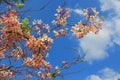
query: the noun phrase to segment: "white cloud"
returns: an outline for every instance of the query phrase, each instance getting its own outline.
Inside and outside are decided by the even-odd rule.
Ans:
[[[83,15],[83,10],[81,9],[70,9],[72,8],[68,9],[71,11],[69,12],[73,12],[79,15]]]
[[[120,21],[119,23],[120,19],[118,16],[117,18],[114,18],[113,20],[114,24],[113,28],[114,26],[114,33],[113,38],[114,38],[113,42],[114,42],[119,45],[120,45]]]
[[[100,0],[100,1],[102,5],[101,4],[101,9],[102,11],[111,10],[111,9],[115,11],[116,12],[120,12],[120,6],[119,8],[120,2],[120,0]]]
[[[90,33],[84,37],[84,38],[80,40],[80,45],[85,53],[86,50],[87,52],[88,50],[88,52],[85,58],[90,61],[93,60],[97,60],[105,57],[108,56],[107,52],[106,51],[107,47],[105,46],[109,46],[111,43],[109,35],[110,36],[111,35],[109,31],[106,29],[104,29],[100,31],[99,34],[96,35],[92,33]]]
[[[86,58],[86,60],[90,61],[102,59],[108,56],[109,56],[109,55],[107,51],[110,47],[113,47],[111,46],[115,43],[119,45],[120,45],[120,21],[119,23],[120,19],[120,9],[118,10],[119,7],[117,6],[120,5],[120,1],[118,0],[100,0],[101,6],[100,6],[102,11],[112,10],[111,11],[111,13],[108,13],[108,15],[112,13],[112,14],[116,14],[117,15],[105,17],[103,24],[103,29],[96,35],[95,35],[92,33],[87,34],[83,39],[80,39],[80,47],[82,48],[84,52],[88,51],[88,52],[85,58]]]
[[[98,72],[98,75],[93,74],[89,76],[88,76],[86,80],[118,80],[116,79],[120,78],[120,73],[117,72],[112,69],[108,68],[106,68]]]
[[[86,79],[89,80],[101,80],[101,78],[99,76],[95,75],[91,75]]]

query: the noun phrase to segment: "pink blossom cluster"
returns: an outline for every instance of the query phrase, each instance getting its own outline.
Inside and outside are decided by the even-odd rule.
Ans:
[[[40,72],[37,73],[37,76],[41,76],[42,79],[47,79],[51,77],[50,73],[50,69],[53,67],[48,63],[50,62],[46,62],[43,58],[41,54],[37,54],[39,55],[35,57],[35,56],[32,58],[28,57],[28,58],[24,60],[24,64],[31,68],[36,68],[40,69],[40,70],[45,72],[45,74],[44,74]],[[43,67],[44,65],[45,69]]]
[[[42,57],[42,55],[38,54],[38,56],[33,58],[31,58],[29,57],[24,60],[24,64],[31,68],[38,68],[39,69],[43,66],[49,65],[48,64]]]
[[[22,49],[20,47],[16,47],[18,48],[12,50],[11,52],[11,56],[16,60],[17,60],[24,56]]]
[[[4,49],[0,51],[0,59],[6,58],[5,57],[5,53],[6,49],[5,51]]]
[[[47,80],[52,77],[50,71],[50,70],[52,67],[52,66],[46,59],[48,50],[51,48],[51,44],[53,43],[53,39],[54,38],[48,37],[52,35],[47,34],[53,31],[55,39],[56,38],[58,38],[62,36],[66,36],[67,34],[68,28],[64,28],[66,27],[64,26],[68,26],[67,23],[67,19],[70,17],[68,9],[59,6],[57,10],[58,13],[56,15],[55,13],[56,19],[52,21],[52,25],[53,24],[56,26],[53,28],[51,30],[48,24],[44,24],[42,20],[34,20],[32,26],[32,30],[33,32],[30,34],[26,34],[27,32],[25,34],[25,29],[29,31],[30,30],[26,19],[25,23],[26,22],[24,27],[23,24],[24,21],[21,23],[17,15],[15,14],[17,13],[16,10],[11,10],[11,8],[3,15],[1,16],[0,21],[1,28],[0,31],[0,59],[3,59],[8,58],[9,61],[8,61],[11,66],[13,61],[10,60],[14,59],[15,61],[22,60],[23,64],[24,64],[25,68],[30,69],[30,68],[33,69],[38,70],[40,71],[36,71],[36,75],[35,76],[41,77],[41,80]],[[99,30],[101,29],[102,23],[97,16],[100,13],[95,10],[97,9],[88,8],[84,10],[84,16],[85,20],[79,22],[73,26],[72,26],[71,30],[73,33],[75,37],[80,38],[84,37],[87,33],[91,32],[98,33]],[[13,71],[8,67],[4,65],[0,66],[0,79],[3,78],[3,79],[10,78],[14,78],[15,76],[15,72]],[[60,73],[60,69],[57,65],[55,68],[55,71],[52,73],[58,74]],[[26,79],[30,77],[34,75],[31,74],[29,74],[24,76],[25,80]],[[63,67],[68,67],[68,65],[64,60],[63,63]],[[17,70],[19,68],[12,68],[13,70]],[[38,33],[36,38],[36,34],[35,35],[34,31]],[[64,27],[62,27],[63,25]],[[8,52],[10,53],[7,53]]]
[[[10,79],[15,77],[15,76],[13,72],[13,71],[7,69],[7,68],[8,67],[3,64],[4,65],[0,66],[0,79],[3,79],[10,78]]]
[[[33,30],[37,30],[38,31],[37,34],[40,35],[43,33],[45,33],[41,31],[47,30],[45,32],[50,32],[50,28],[48,24],[44,24],[42,20],[40,19],[41,20],[36,20],[34,19],[33,23],[34,27],[33,25]]]
[[[2,16],[0,19],[0,23],[2,25],[3,28],[2,28],[2,31],[4,33],[4,36],[8,36],[9,37],[15,38],[16,40],[19,40],[19,37],[18,36],[16,37],[15,32],[18,33],[22,35],[22,29],[21,29],[21,25],[18,18],[17,18],[17,16],[16,16],[16,11],[15,10],[11,10],[7,12],[5,15]],[[7,33],[10,33],[9,31],[12,31],[11,34],[7,34]],[[6,34],[5,33],[6,33]],[[17,39],[16,38],[17,38]]]
[[[18,19],[15,14],[17,12],[14,10],[10,10],[12,11],[8,11],[5,16],[4,14],[0,19],[0,25],[2,25],[2,30],[1,31],[2,35],[0,35],[1,37],[1,41],[2,43],[0,44],[5,43],[3,45],[7,44],[5,45],[10,46],[12,46],[14,44],[14,40],[19,41],[22,39],[22,35],[23,33],[22,32],[21,25]],[[11,44],[8,44],[9,43]]]
[[[70,16],[69,11],[66,7],[66,10],[64,7],[60,7],[60,5],[57,9],[58,14],[55,14],[56,18],[56,20],[53,20],[52,23],[54,25],[59,26],[57,27],[64,26],[67,24],[67,18],[71,17]]]
[[[21,57],[22,55],[23,54],[21,49],[20,48],[18,49],[13,50],[10,48],[14,46],[15,48],[15,41],[18,42],[19,42],[23,39],[23,35],[20,22],[19,21],[19,20],[16,15],[16,11],[14,10],[10,10],[6,12],[6,14],[1,16],[0,21],[0,25],[2,25],[2,28],[0,32],[2,35],[0,35],[0,41],[1,39],[0,44],[1,49],[0,52],[1,52],[0,55],[1,58],[5,58],[6,54],[5,55],[6,51],[7,50],[11,51],[13,57],[17,59]]]
[[[42,38],[36,38],[33,36],[29,36],[29,38],[26,43],[26,46],[35,51],[39,51],[37,50],[41,49],[44,51],[41,53],[45,53],[50,47],[50,44],[53,43],[53,39],[49,38],[46,34],[43,34]]]
[[[72,27],[71,31],[72,31],[75,37],[80,38],[84,37],[85,35],[91,31],[95,33],[95,34],[98,33],[101,28],[102,24],[102,21],[98,20],[97,19],[97,15],[100,13],[95,10],[97,9],[95,9],[88,8],[84,10],[84,14],[85,20],[84,22],[82,21],[79,22],[73,26]]]
[[[61,36],[66,36],[68,28],[63,28],[65,29],[61,29],[57,31],[54,30],[53,32],[55,37],[58,38]]]

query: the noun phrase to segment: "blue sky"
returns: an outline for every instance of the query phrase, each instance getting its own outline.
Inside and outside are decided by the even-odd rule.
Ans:
[[[91,7],[95,8],[101,13],[98,15],[106,17],[103,20],[103,29],[96,35],[92,33],[90,33],[83,38],[81,39],[74,38],[71,33],[67,33],[69,34],[65,37],[61,37],[60,39],[55,39],[54,43],[53,43],[52,47],[48,53],[49,53],[48,62],[49,60],[52,65],[53,63],[53,67],[56,65],[61,65],[62,60],[65,60],[69,62],[72,61],[77,54],[69,48],[75,48],[80,49],[80,47],[83,51],[84,52],[88,51],[86,57],[85,55],[85,60],[88,62],[79,63],[75,65],[74,65],[70,68],[62,71],[61,74],[65,74],[67,73],[74,72],[82,70],[81,72],[74,74],[69,75],[65,75],[64,78],[66,80],[115,80],[118,78],[120,78],[120,46],[120,9],[119,4],[120,6],[120,0],[66,0],[66,6],[64,6],[70,9],[70,12],[71,16],[68,20],[69,23],[72,24],[76,24],[78,21],[82,20],[82,14],[83,14],[82,10],[86,8]],[[59,5],[63,5],[64,0],[51,0],[50,4],[46,6],[46,8],[40,11],[36,11],[25,13],[24,16],[30,16],[31,18],[31,20],[36,19],[42,19],[44,23],[46,23],[50,25],[50,27],[54,27],[51,23],[51,21],[55,18],[54,15],[56,13],[56,9]],[[25,9],[30,9],[34,10],[38,9],[50,0],[28,0],[28,2],[26,2],[24,10]],[[63,80],[61,79],[63,78],[59,77],[55,80]]]

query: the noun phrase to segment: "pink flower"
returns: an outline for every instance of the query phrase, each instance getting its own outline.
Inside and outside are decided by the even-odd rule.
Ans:
[[[53,31],[55,37],[58,38],[60,37],[60,35],[57,31]]]
[[[42,22],[42,20],[38,20],[37,23],[38,24],[40,25]]]
[[[62,8],[60,6],[56,9],[58,13],[62,11]]]
[[[35,30],[39,30],[40,28],[38,26],[34,26],[33,30],[34,29]]]

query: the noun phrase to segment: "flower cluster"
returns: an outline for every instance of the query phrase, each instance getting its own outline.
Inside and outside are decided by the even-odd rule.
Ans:
[[[0,51],[0,59],[6,58],[5,57],[5,51],[7,50],[4,49]]]
[[[8,37],[10,40],[11,38],[17,41],[19,41],[21,38],[22,32],[21,25],[19,21],[19,20],[16,15],[16,11],[15,10],[11,10],[7,12],[5,16],[4,14],[0,19],[0,24],[1,24],[3,28],[2,27],[2,32],[4,36],[4,37]],[[21,34],[19,36],[16,34]]]
[[[60,5],[57,9],[58,14],[55,14],[56,18],[56,20],[53,20],[52,23],[54,25],[59,26],[57,27],[64,26],[67,24],[67,18],[71,17],[70,16],[69,14],[69,10],[64,8],[65,7],[60,7]]]
[[[31,68],[36,68],[40,69],[44,67],[45,67],[45,74],[46,72],[45,76],[44,74],[39,75],[41,74],[38,75],[40,76],[44,79],[45,78],[46,79],[50,78],[50,68],[51,68],[49,63],[48,62],[47,63],[45,59],[47,51],[50,47],[50,44],[53,43],[53,39],[49,38],[46,34],[43,34],[41,38],[36,38],[33,36],[29,36],[29,40],[26,42],[26,46],[30,49],[33,50],[32,54],[32,58],[29,57],[24,60],[24,64]]]
[[[1,33],[0,37],[1,41],[0,40],[1,48],[5,49],[4,48],[7,50],[7,49],[11,50],[10,49],[15,43],[15,41],[20,42],[21,40],[22,38],[23,40],[23,36],[21,35],[23,35],[20,22],[19,21],[19,20],[16,15],[16,11],[14,10],[10,10],[6,12],[6,14],[1,16],[0,21],[1,29]]]
[[[88,18],[92,21],[94,21],[99,13],[100,12],[97,12],[95,8],[86,8],[88,9],[84,9],[84,14],[83,14],[85,18]]]
[[[46,34],[43,34],[42,38],[36,38],[33,36],[29,36],[29,40],[27,40],[26,45],[26,46],[35,51],[40,50],[42,50],[42,53],[44,53],[50,48],[50,44],[53,43],[53,39],[49,38]]]
[[[100,13],[95,10],[97,9],[88,8],[84,10],[84,14],[85,20],[83,21],[81,21],[74,25],[71,30],[73,33],[75,37],[80,38],[84,37],[84,35],[85,35],[91,31],[95,33],[95,34],[99,32],[98,31],[101,29],[102,23],[102,21],[98,20],[96,20],[97,16],[97,15]]]
[[[4,79],[3,80],[5,79],[6,80],[7,77],[11,79],[15,77],[14,72],[13,71],[8,69],[8,67],[3,64],[4,65],[0,66],[0,79]]]
[[[55,72],[58,74],[60,74],[60,69],[57,65],[55,68]]]
[[[53,67],[47,62],[43,58],[41,54],[38,54],[38,56],[36,56],[36,57],[34,56],[33,58],[28,57],[28,58],[24,60],[24,64],[27,65],[28,67],[30,67],[30,68],[37,68],[44,71],[45,72],[45,74],[39,72],[37,73],[38,76],[41,76],[43,79],[47,79],[50,78],[51,76],[50,76],[50,70]],[[45,67],[45,69],[43,69]],[[45,66],[43,67],[43,66]]]
[[[1,60],[3,58],[5,58],[6,54],[5,54],[7,49],[8,50],[10,51],[12,56],[13,56],[15,60],[20,58],[20,56],[21,58],[23,54],[21,49],[19,48],[12,50],[12,47],[16,47],[15,46],[16,43],[21,41],[23,38],[23,33],[21,27],[21,22],[20,24],[18,17],[17,19],[16,10],[8,10],[5,15],[2,15],[0,19],[1,30],[0,33],[1,33],[0,38],[1,41],[0,42],[1,51],[0,52],[0,56]]]
[[[2,26],[2,30],[0,30],[1,35],[0,40],[1,38],[0,44],[1,48],[0,55],[0,59],[2,59],[6,57],[5,50],[6,52],[6,48],[11,52],[10,57],[14,58],[14,60],[17,60],[25,56],[29,57],[28,58],[24,58],[23,62],[25,63],[23,64],[31,68],[36,68],[40,69],[41,68],[45,68],[45,73],[44,77],[42,74],[42,77],[46,78],[44,79],[50,78],[50,67],[51,69],[50,65],[45,59],[47,51],[50,49],[52,42],[53,44],[53,39],[51,39],[48,35],[43,32],[45,31],[46,33],[46,29],[48,33],[49,32],[49,28],[48,24],[43,24],[41,20],[36,20],[38,21],[34,20],[33,23],[33,27],[34,25],[33,29],[36,30],[38,30],[38,33],[39,35],[42,34],[41,36],[37,38],[30,34],[26,34],[25,31],[25,30],[29,29],[27,28],[29,24],[29,23],[26,17],[20,24],[19,20],[16,15],[16,11],[14,10],[10,10],[5,14],[7,15],[3,15],[0,19],[0,23]],[[27,55],[24,54],[21,48],[22,47],[17,45],[19,44],[21,40],[25,40],[26,48],[27,46],[29,50],[32,50],[32,58],[31,58]],[[0,75],[1,75],[5,78],[9,77],[12,78],[12,73],[10,71],[2,70],[1,72],[0,70]],[[0,68],[0,69],[7,68],[3,66],[3,67]]]
[[[24,60],[24,64],[31,68],[38,68],[39,69],[43,66],[45,66],[49,64],[43,59],[41,54],[37,54],[39,55],[33,58],[31,58],[29,57]]]
[[[68,28],[63,28],[65,29],[61,29],[57,31],[54,30],[53,32],[55,37],[58,38],[61,36],[66,36]]]
[[[55,72],[54,70],[53,73],[50,73],[50,68],[51,70],[52,66],[47,60],[46,62],[47,52],[51,47],[52,42],[53,44],[53,39],[48,36],[51,36],[53,34],[47,34],[53,31],[55,39],[56,38],[58,38],[62,36],[66,36],[67,34],[68,28],[62,27],[67,25],[67,19],[70,17],[68,9],[59,6],[57,10],[58,13],[56,15],[55,13],[56,19],[52,21],[52,25],[53,24],[56,26],[53,28],[51,30],[48,24],[44,24],[42,20],[34,20],[32,26],[31,26],[28,18],[24,18],[20,23],[20,21],[15,13],[19,13],[15,11],[17,10],[11,10],[11,8],[10,8],[6,11],[5,15],[2,15],[0,19],[0,59],[3,59],[8,58],[9,61],[8,61],[12,67],[13,68],[10,68],[4,65],[0,66],[0,79],[14,78],[15,76],[15,71],[19,71],[22,69],[17,69],[20,67],[16,67],[12,65],[13,59],[16,61],[18,61],[18,59],[22,60],[22,61],[24,65],[25,69],[30,69],[31,67],[31,71],[35,69],[34,75],[32,73],[28,74],[25,74],[24,79],[34,76],[37,76],[41,78],[41,80],[47,80],[52,77],[57,77],[55,76],[60,74],[60,72],[61,68],[68,68],[69,66],[69,64],[67,62],[63,61],[62,63],[62,67],[60,67],[60,69],[57,65],[55,68]],[[84,10],[84,20],[79,22],[73,26],[72,26],[71,30],[73,33],[75,37],[81,38],[85,35],[91,31],[95,33],[95,34],[101,29],[102,23],[101,21],[96,19],[99,12],[96,11],[96,9],[88,8]],[[24,70],[22,71],[28,73],[27,70]],[[36,33],[37,31],[37,35],[36,37]]]
[[[37,30],[38,31],[37,34],[40,35],[45,32],[50,32],[50,28],[48,24],[44,24],[42,20],[34,20],[33,23],[34,27],[33,25],[33,30]]]
[[[19,47],[17,47],[17,48],[11,51],[11,56],[13,56],[15,60],[17,60],[24,56],[22,49]]]

